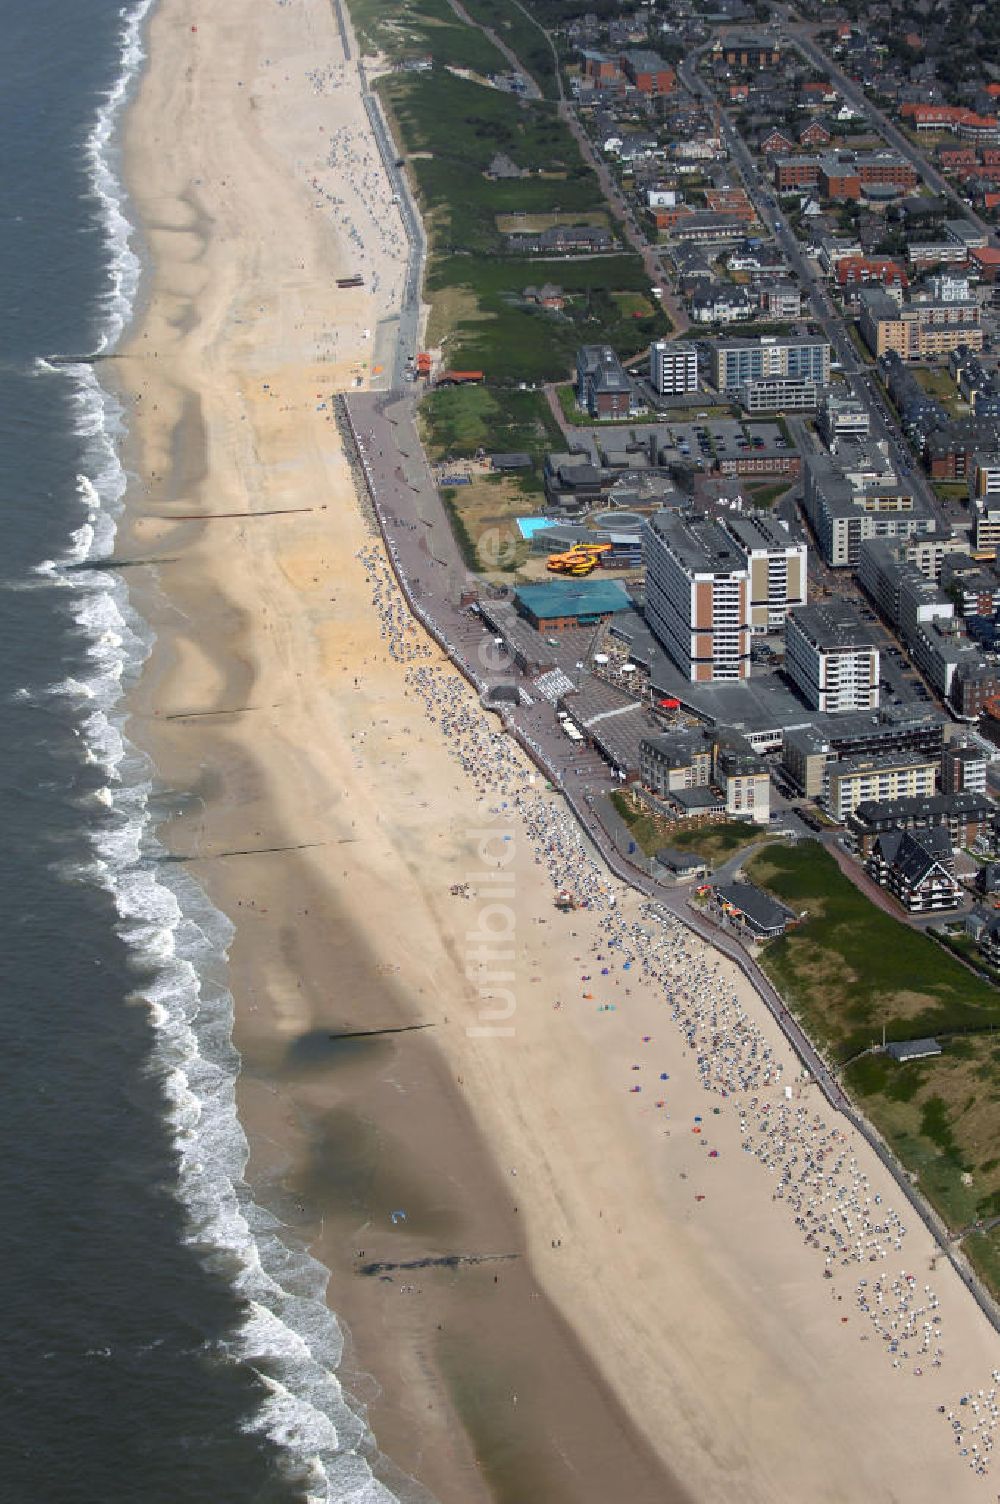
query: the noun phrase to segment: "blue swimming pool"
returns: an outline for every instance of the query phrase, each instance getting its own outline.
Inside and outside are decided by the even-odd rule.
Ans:
[[[537,517],[523,517],[516,519],[519,530],[523,539],[530,539],[538,532],[555,524],[557,519],[535,516]]]

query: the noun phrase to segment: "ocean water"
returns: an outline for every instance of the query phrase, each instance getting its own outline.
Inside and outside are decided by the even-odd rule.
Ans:
[[[241,1178],[247,1150],[232,1104],[239,1061],[231,1045],[225,954],[230,927],[177,866],[161,863],[154,827],[170,806],[149,765],[127,742],[121,700],[150,650],[149,630],[130,607],[124,580],[106,567],[127,482],[119,457],[124,414],[99,382],[102,366],[64,357],[113,350],[132,313],[144,272],[117,173],[116,130],[143,63],[143,28],[152,0],[36,0],[29,6],[1,0],[0,109],[5,160],[0,185],[0,835],[0,1200],[4,1313],[0,1329],[0,1497],[8,1504],[84,1504],[348,1500],[370,1504],[393,1497],[371,1478],[364,1424],[342,1395],[335,1374],[343,1339],[323,1300],[327,1276],[251,1199]]]

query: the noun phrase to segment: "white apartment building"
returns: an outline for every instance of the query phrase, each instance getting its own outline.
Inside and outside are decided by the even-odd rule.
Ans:
[[[831,351],[829,342],[820,338],[762,336],[755,338],[718,340],[712,347],[713,379],[719,393],[737,391],[749,384],[769,378],[806,378],[820,385],[829,384]]]
[[[821,433],[828,447],[834,449],[841,440],[848,439],[855,440],[869,438],[871,418],[867,404],[852,395],[829,392],[823,398],[820,404],[818,424]]]
[[[654,391],[663,396],[698,392],[698,376],[697,353],[694,345],[688,342],[660,340],[650,346],[650,381]]]
[[[735,681],[750,677],[750,568],[745,554],[719,523],[705,518],[689,519],[664,511],[651,516],[643,528],[643,555],[646,568],[646,619],[652,631],[690,682]]]
[[[872,634],[854,609],[845,604],[823,604],[804,607],[788,615],[785,629],[786,671],[811,708],[826,713],[877,709],[879,702],[880,655]]]
[[[815,410],[819,402],[820,388],[815,380],[805,377],[787,377],[775,376],[749,381],[739,389],[738,398],[743,408],[748,414]]]
[[[1000,506],[1000,454],[985,454],[979,453],[974,456],[974,462],[970,479],[970,500],[983,511]]]

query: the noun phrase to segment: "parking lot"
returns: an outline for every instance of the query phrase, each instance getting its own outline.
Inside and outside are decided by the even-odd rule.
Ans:
[[[733,419],[714,418],[686,423],[670,423],[670,430],[680,455],[696,460],[702,458],[708,463],[714,455],[729,457],[752,451],[774,451],[790,447],[780,426],[774,421],[742,421]]]

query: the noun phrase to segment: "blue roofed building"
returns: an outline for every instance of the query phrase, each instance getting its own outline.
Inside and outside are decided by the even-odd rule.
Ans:
[[[522,586],[514,594],[516,610],[541,633],[554,633],[582,626],[597,625],[618,613],[630,610],[633,604],[621,585],[612,581],[580,579],[566,579],[543,584]]]

